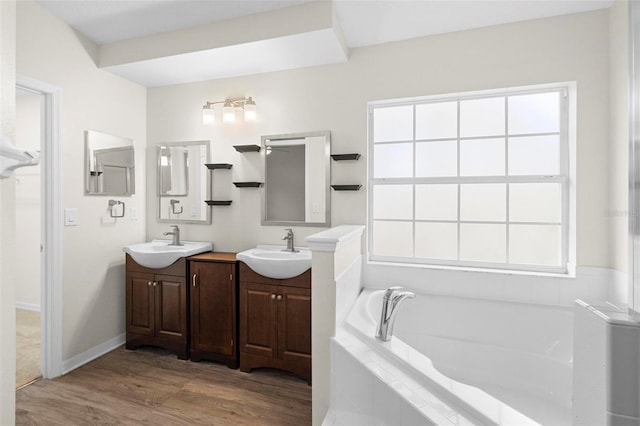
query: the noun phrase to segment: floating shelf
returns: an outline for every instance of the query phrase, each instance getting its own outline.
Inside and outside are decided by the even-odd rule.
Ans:
[[[224,163],[208,163],[204,165],[210,170],[221,169],[231,169],[233,165],[232,164]]]
[[[242,153],[249,152],[259,152],[262,148],[258,145],[235,145],[234,147],[237,151]]]
[[[361,156],[361,154],[356,153],[352,153],[350,154],[332,154],[331,156],[334,161],[354,160],[358,160]]]
[[[339,191],[357,191],[363,186],[358,184],[359,185],[331,185],[334,190]]]
[[[230,200],[205,200],[205,203],[210,206],[227,206],[231,205],[232,201]]]
[[[241,188],[246,188],[253,187],[255,188],[260,187],[264,184],[261,182],[233,182],[236,187]]]

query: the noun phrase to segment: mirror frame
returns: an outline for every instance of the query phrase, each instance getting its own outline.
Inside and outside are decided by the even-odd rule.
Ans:
[[[266,226],[295,226],[318,227],[331,227],[331,159],[330,155],[331,149],[331,135],[330,131],[317,131],[315,132],[308,132],[261,136],[261,143],[263,151],[264,187],[262,193],[261,225]],[[287,221],[267,220],[266,213],[268,180],[266,162],[266,142],[272,140],[295,140],[304,139],[307,137],[320,137],[325,136],[325,144],[324,151],[325,157],[324,161],[325,169],[325,222]]]
[[[160,197],[170,197],[168,196],[161,196],[159,187],[161,178],[160,173],[160,151],[161,147],[167,147],[204,145],[206,149],[206,161],[209,161],[211,149],[211,140],[198,140],[194,141],[174,142],[163,142],[156,144],[156,216],[156,220],[160,223],[172,223],[195,224],[211,224],[211,207],[207,206],[204,199],[200,201],[206,206],[206,219],[201,220],[183,219],[165,219],[160,217]],[[211,194],[211,174],[203,163],[198,165],[205,168],[205,173],[207,173],[206,194]]]
[[[84,130],[85,146],[85,155],[84,178],[85,182],[84,189],[85,195],[98,196],[130,196],[135,195],[135,172],[135,143],[133,139],[114,135],[108,133],[92,130]],[[92,181],[91,178],[91,173],[95,173],[95,171],[90,169],[91,159],[90,138],[91,134],[98,134],[127,141],[130,145],[125,147],[132,149],[134,166],[127,171],[127,185],[128,191],[124,192],[111,193],[105,192],[96,192],[91,190]],[[121,148],[125,148],[124,144]]]

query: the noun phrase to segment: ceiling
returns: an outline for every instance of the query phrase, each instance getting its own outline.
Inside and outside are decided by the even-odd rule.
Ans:
[[[38,0],[43,6],[110,54],[112,59],[97,65],[146,86],[157,86],[339,62],[348,61],[348,49],[406,39],[520,21],[608,8],[614,0],[332,0],[142,0]],[[147,46],[166,44],[167,37],[182,38],[182,49],[164,52],[159,47],[155,55],[142,54],[136,55],[130,51],[153,50]],[[261,51],[256,60],[224,66],[219,58],[236,57],[251,58],[245,52]],[[282,63],[265,65],[261,63],[271,50],[288,59]],[[208,45],[204,45],[190,32],[192,28],[212,39]],[[283,24],[293,20],[290,31],[277,31]],[[331,19],[335,11],[337,22]],[[115,59],[119,49],[121,58]]]

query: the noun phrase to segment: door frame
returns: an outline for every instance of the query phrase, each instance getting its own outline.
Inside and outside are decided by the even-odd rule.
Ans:
[[[41,139],[42,166],[41,181],[41,214],[42,236],[40,316],[41,336],[41,375],[46,379],[57,377],[62,374],[62,261],[63,257],[62,230],[63,217],[62,212],[62,173],[60,151],[60,124],[61,88],[26,76],[16,75],[16,87],[33,93],[42,95],[44,100],[41,115],[42,130]]]

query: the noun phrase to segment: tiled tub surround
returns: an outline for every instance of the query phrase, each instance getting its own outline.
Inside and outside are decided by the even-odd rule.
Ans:
[[[609,302],[625,308],[627,299],[627,274],[608,268],[578,266],[574,277],[546,274],[519,273],[514,271],[488,271],[470,269],[375,263],[365,263],[363,270],[363,285],[368,288],[383,289],[393,285],[399,285],[420,293],[450,296],[558,306],[573,307],[574,300],[581,299],[591,304],[601,305]]]
[[[383,291],[364,289],[331,343],[331,409],[325,420],[326,425],[376,424],[399,425],[436,424],[489,424],[512,425],[541,424],[571,424],[572,350],[573,315],[570,308],[419,294],[401,306],[392,340],[385,344],[374,339]]]

